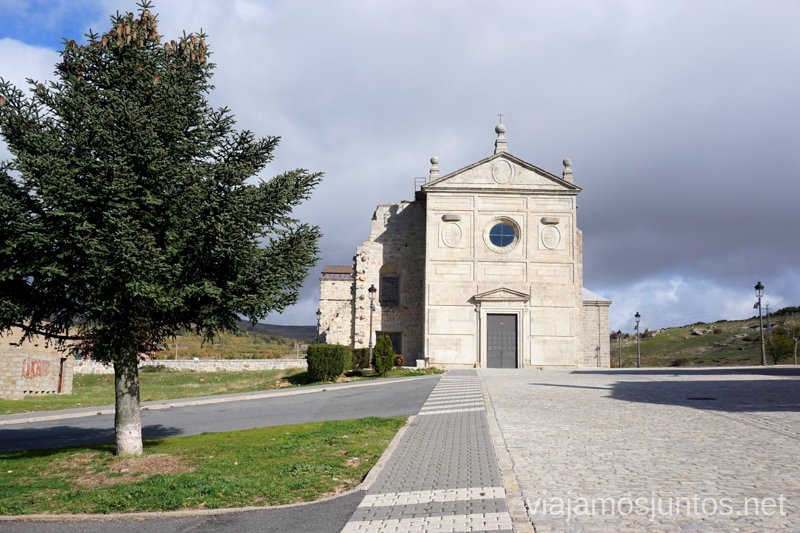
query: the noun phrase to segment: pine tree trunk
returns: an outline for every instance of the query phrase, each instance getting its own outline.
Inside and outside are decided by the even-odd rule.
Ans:
[[[116,404],[115,405],[115,439],[117,455],[141,455],[143,450],[141,424],[140,400],[138,366],[138,361],[135,357],[114,363]]]

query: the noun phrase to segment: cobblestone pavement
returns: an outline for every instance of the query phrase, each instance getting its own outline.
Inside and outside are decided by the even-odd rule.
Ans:
[[[347,532],[429,531],[446,532],[475,531],[511,531],[511,521],[488,427],[480,379],[474,370],[450,371],[442,377],[417,416],[412,420],[388,462],[343,530]]]
[[[522,494],[530,520],[538,533],[555,531],[580,532],[678,531],[729,532],[800,531],[800,368],[789,367],[764,369],[671,369],[552,371],[528,370],[480,370],[491,401],[490,420],[497,422],[494,438],[502,464],[506,456],[512,468],[504,472],[504,482],[511,497]]]

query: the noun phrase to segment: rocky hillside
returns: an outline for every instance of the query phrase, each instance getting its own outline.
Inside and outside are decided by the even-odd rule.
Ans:
[[[760,364],[760,341],[758,316],[744,320],[732,321],[723,320],[711,323],[696,323],[685,326],[666,328],[651,333],[647,332],[641,337],[642,366],[703,366],[756,365]],[[800,308],[794,307],[782,309],[770,317],[769,322],[772,331],[781,332],[780,328],[789,329],[800,325]],[[623,367],[636,367],[636,344],[634,335],[624,334],[621,341]],[[611,343],[612,365],[617,367],[619,355],[617,339],[612,335]],[[780,360],[778,364],[792,364],[794,359],[790,356]],[[770,331],[766,317],[764,318],[765,336],[769,340]],[[768,364],[774,364],[768,355]]]

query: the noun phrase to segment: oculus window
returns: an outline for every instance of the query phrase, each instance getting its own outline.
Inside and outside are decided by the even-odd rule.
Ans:
[[[490,221],[484,228],[483,236],[485,244],[488,248],[496,253],[508,253],[515,249],[521,240],[520,236],[521,234],[519,225],[516,221],[508,217],[497,217]]]
[[[504,222],[499,222],[490,229],[489,236],[490,241],[495,247],[503,248],[512,244],[516,238],[516,233],[515,228],[508,223]]]

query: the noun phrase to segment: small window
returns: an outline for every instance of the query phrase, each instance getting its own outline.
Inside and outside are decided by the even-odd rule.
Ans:
[[[400,292],[399,281],[399,276],[394,273],[384,275],[380,277],[380,290],[379,301],[382,306],[395,306],[399,305],[399,296]]]
[[[502,248],[506,247],[513,243],[516,237],[516,231],[509,223],[501,222],[494,225],[489,232],[489,238],[491,243],[495,246]]]

